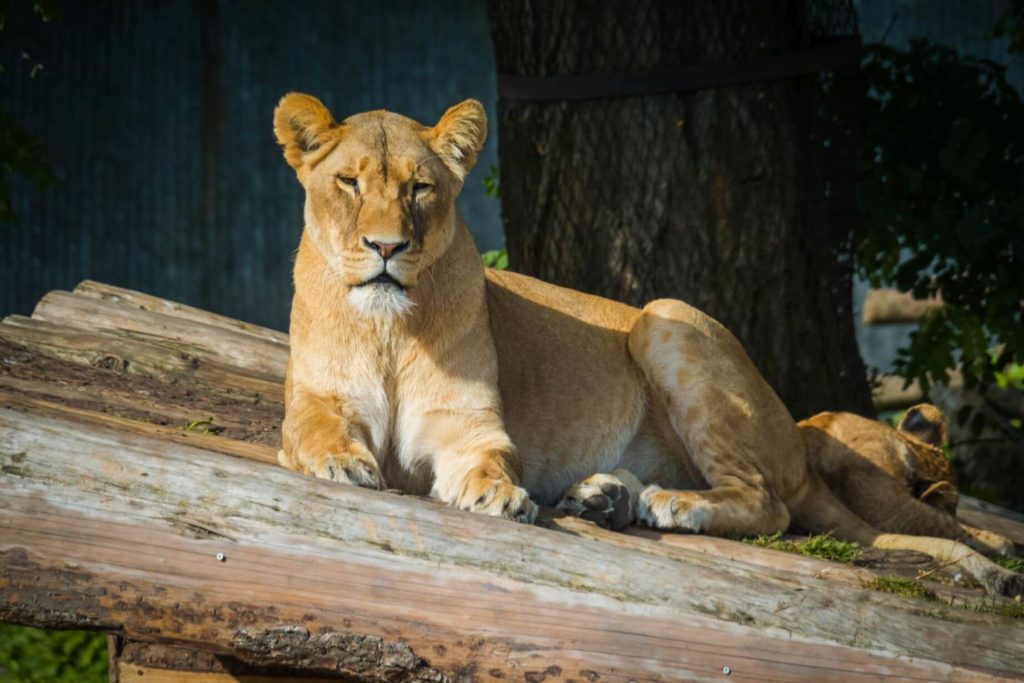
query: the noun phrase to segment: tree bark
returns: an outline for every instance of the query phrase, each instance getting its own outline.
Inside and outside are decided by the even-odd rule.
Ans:
[[[500,101],[498,123],[502,208],[511,268],[556,283],[638,305],[662,296],[683,299],[722,321],[739,337],[754,361],[797,419],[825,409],[872,412],[865,368],[857,350],[853,327],[851,243],[856,225],[856,134],[849,122],[816,116],[817,109],[838,104],[851,93],[849,80],[817,75],[664,95],[567,102]],[[774,55],[812,45],[815,24],[836,20],[834,6],[852,12],[847,2],[833,3],[815,14],[794,0],[695,2],[490,0],[492,30],[499,72],[521,76],[629,73]],[[856,24],[850,13],[838,18]]]

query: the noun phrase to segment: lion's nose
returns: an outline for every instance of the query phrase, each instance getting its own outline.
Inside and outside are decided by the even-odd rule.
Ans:
[[[364,237],[363,240],[365,246],[381,255],[384,260],[391,258],[395,254],[405,250],[409,245],[409,241],[391,242],[371,241]]]

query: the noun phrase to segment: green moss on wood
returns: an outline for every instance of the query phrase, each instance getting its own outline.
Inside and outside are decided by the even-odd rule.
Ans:
[[[932,601],[937,600],[936,594],[925,586],[918,580],[894,576],[879,576],[863,583],[863,587],[878,591],[908,597]]]
[[[857,543],[836,539],[829,533],[808,536],[805,540],[792,540],[783,538],[781,531],[773,534],[740,539],[745,543],[780,551],[793,553],[815,558],[848,564],[853,562],[860,556],[860,548]]]
[[[1017,557],[1005,557],[997,556],[990,558],[993,562],[1003,567],[1004,568],[1017,573],[1024,573],[1024,559]]]

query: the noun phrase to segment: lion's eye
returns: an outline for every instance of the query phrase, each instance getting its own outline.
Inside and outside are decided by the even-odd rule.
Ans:
[[[357,194],[359,194],[359,184],[356,178],[349,177],[341,175],[337,175],[336,178],[339,185],[350,188]]]
[[[429,192],[433,189],[433,186],[427,183],[415,183],[413,186],[413,194],[417,196],[421,196]]]

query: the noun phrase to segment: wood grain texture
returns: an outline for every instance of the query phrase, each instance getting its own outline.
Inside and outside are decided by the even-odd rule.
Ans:
[[[283,403],[283,376],[265,374],[234,360],[228,363],[211,356],[204,348],[166,336],[145,338],[129,331],[114,329],[99,316],[88,323],[93,328],[73,327],[44,320],[10,315],[0,325],[0,337],[48,357],[155,379],[164,382],[194,386],[210,392],[250,401],[261,399]]]
[[[943,607],[831,584],[677,548],[668,553],[660,546],[606,531],[607,535],[652,548],[652,553],[556,532],[458,512],[428,501],[346,487],[140,435],[82,426],[49,417],[5,409],[0,412],[0,568],[0,618],[21,623],[119,630],[131,638],[171,640],[194,647],[234,654],[248,661],[388,680],[438,680],[459,677],[594,680],[720,678],[723,665],[731,668],[733,680],[869,680],[885,674],[928,680],[969,680],[1001,672],[1006,676],[1024,673],[1024,626],[1006,619],[957,610],[953,622],[930,613]]]
[[[141,683],[323,683],[325,679],[321,677],[314,678],[303,676],[246,674],[177,671],[119,663],[117,673],[121,681],[137,681]],[[329,680],[343,680],[335,677]]]
[[[269,342],[287,348],[289,338],[286,333],[232,318],[177,302],[136,291],[90,280],[84,280],[75,287],[73,294],[114,303],[130,308],[136,308],[203,323],[207,325],[250,335],[257,339]]]
[[[216,361],[226,365],[232,365],[273,377],[283,377],[288,355],[288,346],[271,341],[256,338],[249,333],[232,330],[179,316],[174,316],[139,308],[131,308],[112,302],[62,291],[53,291],[44,296],[33,312],[32,318],[47,321],[73,329],[125,333],[139,340],[171,340],[190,349],[190,355],[204,361]]]
[[[125,640],[114,636],[111,651],[113,658],[111,669],[111,683],[128,683],[132,681],[155,683],[312,683],[325,679],[306,676],[285,669],[250,666],[230,656],[183,648],[164,644]],[[345,680],[333,676],[331,680]]]
[[[119,683],[133,681],[140,683],[324,683],[325,679],[321,677],[314,678],[303,676],[247,674],[236,674],[224,672],[196,672],[172,670],[141,666],[121,662],[117,664],[118,669]],[[330,678],[335,681],[345,679]]]
[[[8,326],[0,324],[0,386],[8,393],[31,397],[93,413],[116,416],[142,423],[181,428],[189,422],[213,418],[213,427],[221,436],[244,442],[279,446],[283,406],[277,402],[222,392],[215,392],[183,382],[164,382],[114,367],[91,365],[47,357],[4,339]]]
[[[24,412],[47,416],[71,422],[68,427],[96,425],[119,431],[150,436],[167,442],[194,446],[210,452],[224,454],[277,466],[277,447],[243,441],[200,432],[187,430],[180,427],[169,427],[81,409],[41,399],[30,395],[11,393],[5,390],[0,381],[0,406]]]

